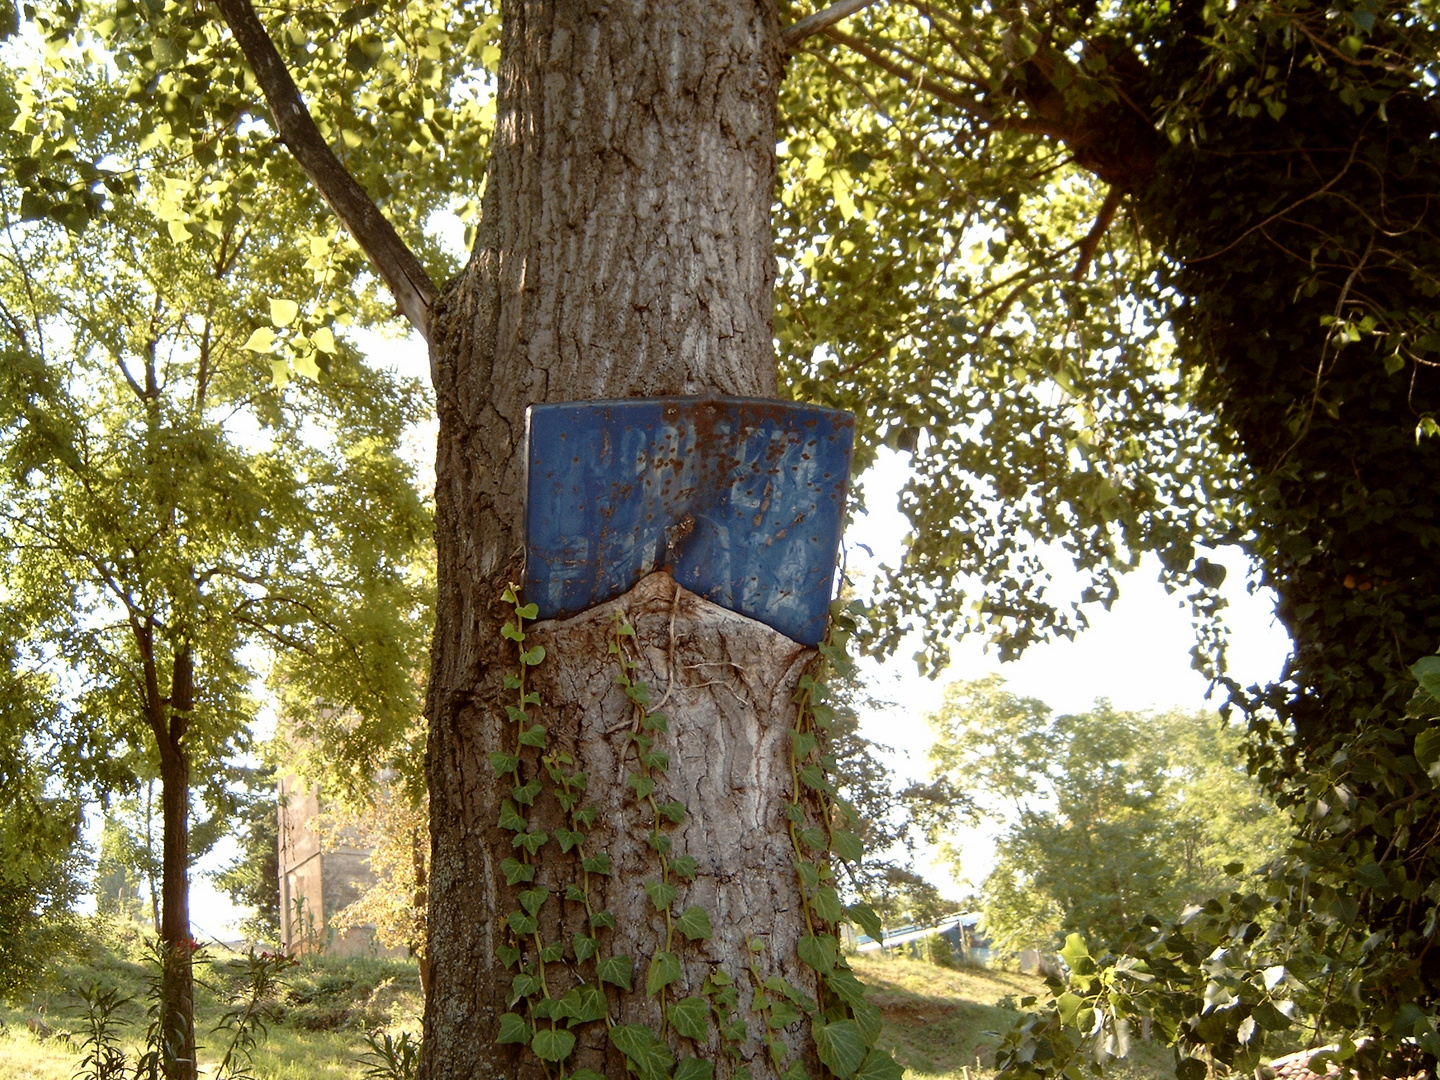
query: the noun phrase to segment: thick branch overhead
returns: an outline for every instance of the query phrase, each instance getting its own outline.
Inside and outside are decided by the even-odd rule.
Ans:
[[[799,20],[782,31],[783,44],[787,51],[792,50],[801,42],[807,38],[824,31],[829,27],[872,4],[876,0],[841,0],[831,6]]]
[[[354,237],[396,299],[398,309],[424,337],[429,338],[429,310],[438,291],[421,264],[369,196],[333,153],[311,117],[300,93],[249,0],[216,0],[216,4],[246,57],[265,96],[281,138],[316,188]]]

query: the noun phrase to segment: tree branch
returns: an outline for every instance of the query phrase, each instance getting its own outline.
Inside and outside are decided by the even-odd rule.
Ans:
[[[787,53],[791,51],[806,38],[822,32],[834,24],[872,4],[876,0],[838,0],[838,2],[827,8],[801,19],[782,30],[782,40]]]
[[[349,173],[324,140],[275,46],[248,0],[214,0],[242,50],[264,94],[280,136],[306,174],[361,247],[394,296],[400,313],[428,340],[430,307],[438,291],[413,252],[409,249],[367,193]]]
[[[1111,185],[1096,220],[1086,237],[1081,241],[1079,249],[1079,258],[1072,274],[1072,281],[1079,281],[1083,279],[1101,241],[1111,225],[1120,205],[1124,193],[1117,185]]]

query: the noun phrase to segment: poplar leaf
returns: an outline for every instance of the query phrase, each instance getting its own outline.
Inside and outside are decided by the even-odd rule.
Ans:
[[[289,326],[297,317],[299,309],[298,305],[294,300],[272,298],[269,302],[270,317],[272,325],[279,327]]]
[[[274,331],[268,327],[261,327],[252,332],[243,345],[243,349],[261,353],[270,352],[275,339]]]
[[[316,349],[327,354],[335,354],[337,349],[333,333],[328,327],[320,327],[311,334],[311,339]]]
[[[293,366],[297,373],[312,381],[319,382],[320,369],[317,363],[313,352],[308,352],[295,356]]]

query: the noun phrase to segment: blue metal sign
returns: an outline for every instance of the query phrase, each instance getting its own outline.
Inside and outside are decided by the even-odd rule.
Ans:
[[[676,397],[533,405],[528,414],[525,598],[538,605],[541,619],[573,615],[619,595],[656,569],[668,569],[679,584],[710,601],[764,622],[802,644],[817,645],[824,635],[842,525],[854,428],[852,414],[820,407],[764,399]]]

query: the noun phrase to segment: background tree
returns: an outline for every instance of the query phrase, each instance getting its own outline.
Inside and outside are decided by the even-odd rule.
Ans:
[[[425,606],[409,567],[429,523],[397,443],[421,403],[418,387],[357,359],[326,294],[354,277],[324,244],[280,242],[279,226],[326,236],[315,205],[281,175],[179,146],[146,145],[121,83],[88,56],[61,53],[43,73],[13,74],[6,156],[24,163],[30,118],[51,99],[78,94],[90,111],[67,119],[72,158],[107,162],[106,181],[116,192],[97,222],[81,232],[43,216],[9,183],[4,190],[0,325],[8,358],[0,410],[0,457],[4,462],[0,587],[26,618],[25,635],[6,644],[47,679],[50,708],[110,754],[110,780],[131,789],[141,776],[159,777],[163,837],[160,936],[166,959],[162,1016],[167,1076],[194,1074],[187,873],[193,852],[211,844],[231,811],[232,762],[249,747],[256,663],[268,653],[293,653],[290,667],[333,703],[353,710],[379,730],[414,711],[415,686],[403,674]],[[206,188],[243,194],[246,204],[202,200],[181,217],[175,203]],[[273,281],[310,279],[304,305],[277,292]],[[279,341],[284,358],[265,355]]]
[[[1080,931],[1100,941],[1116,941],[1146,914],[1171,914],[1224,892],[1236,864],[1259,865],[1279,849],[1283,818],[1246,773],[1241,738],[1212,715],[1127,713],[1100,702],[1087,713],[1055,717],[1041,701],[1011,695],[996,676],[976,682],[951,684],[940,712],[929,717],[938,738],[931,754],[938,780],[972,794],[982,813],[1006,824],[997,843],[997,863],[981,889],[985,929],[1001,950],[1056,949],[1067,933]]]

